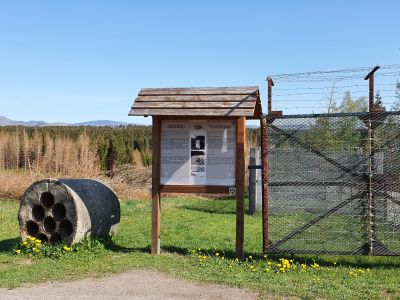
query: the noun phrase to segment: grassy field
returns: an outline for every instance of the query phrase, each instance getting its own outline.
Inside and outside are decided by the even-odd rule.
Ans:
[[[282,296],[290,296],[308,299],[320,298],[337,299],[396,299],[400,297],[400,258],[394,257],[308,256],[295,256],[293,260],[299,262],[298,268],[294,267],[282,272],[276,266],[282,256],[263,257],[261,253],[261,216],[245,216],[245,248],[247,261],[238,263],[234,259],[235,224],[235,201],[231,199],[220,199],[170,198],[162,201],[162,255],[156,256],[149,255],[151,206],[149,201],[132,201],[126,200],[122,202],[122,218],[119,233],[109,242],[97,245],[92,248],[68,254],[59,259],[41,258],[28,259],[23,256],[13,254],[19,242],[17,217],[18,203],[14,201],[0,201],[0,287],[12,288],[31,283],[53,280],[70,280],[91,276],[95,277],[137,268],[156,270],[181,278],[245,287],[261,292],[261,297]],[[307,263],[306,272],[300,266]]]

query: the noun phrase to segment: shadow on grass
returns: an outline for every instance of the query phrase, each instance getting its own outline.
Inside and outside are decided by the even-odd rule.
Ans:
[[[20,238],[18,237],[16,238],[8,239],[0,241],[0,253],[10,253],[16,249],[20,241]]]
[[[182,209],[199,212],[214,214],[220,214],[235,215],[236,213],[236,211],[227,211],[222,209],[214,208],[206,208],[187,206],[182,206],[181,209]]]
[[[355,268],[400,268],[400,257],[355,256],[343,255],[344,256],[320,255],[295,255],[293,258],[291,254],[268,254],[267,258],[275,262],[279,262],[279,259],[283,258],[290,259],[292,258],[299,263],[304,263],[311,264],[315,262],[324,267],[333,267],[335,261],[337,266]],[[234,250],[228,249],[220,249],[202,248],[200,251],[206,255],[214,256],[218,252],[220,256],[223,256],[227,259],[234,259],[236,258]],[[179,247],[172,245],[163,245],[161,248],[162,252],[174,253],[185,256],[192,255],[192,250],[196,250],[183,247]],[[251,255],[253,260],[265,260],[263,253],[257,253],[245,252],[244,257],[248,259]],[[146,248],[148,253],[150,248]]]
[[[321,266],[328,267],[332,267],[335,261],[337,267],[364,268],[400,268],[400,256],[373,256],[351,255],[322,255],[300,254],[293,255],[289,254],[268,254],[267,257],[272,260],[277,261],[281,258],[294,259],[296,262],[309,264],[315,262]],[[252,257],[261,258],[257,255]]]
[[[106,237],[108,238],[104,238],[98,239],[104,246],[106,250],[107,250],[118,253],[128,253],[135,252],[150,253],[150,246],[142,247],[127,247],[119,245],[110,237]]]

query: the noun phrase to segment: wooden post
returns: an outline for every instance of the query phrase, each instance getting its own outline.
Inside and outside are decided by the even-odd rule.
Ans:
[[[373,72],[369,78],[369,112],[371,112],[373,111],[375,107],[374,102],[374,75]]]
[[[273,82],[272,78],[267,78],[268,86],[268,114],[271,114],[272,110],[272,86],[274,86],[274,82]]]
[[[370,255],[373,255],[375,251],[374,247],[376,239],[375,211],[375,204],[373,192],[373,172],[374,168],[373,164],[374,156],[374,129],[376,125],[373,116],[373,114],[376,110],[374,102],[374,73],[381,67],[375,66],[371,71],[363,80],[369,80],[369,119],[367,124],[368,130],[368,169],[367,190],[368,188],[367,219],[368,224],[367,227],[367,231],[369,251],[368,251]]]
[[[161,125],[161,121],[159,117],[153,115],[152,140],[152,233],[151,254],[153,255],[160,254],[160,213],[161,199],[159,190],[160,184],[160,157]]]
[[[374,73],[380,68],[379,66],[375,66],[367,75],[364,79],[365,80],[369,80],[369,112],[373,112],[375,108],[374,101]]]
[[[263,228],[263,253],[266,253],[269,248],[268,222],[268,148],[268,135],[267,122],[266,118],[261,118],[260,122],[261,138],[261,144],[262,166],[262,212],[263,220],[262,218]]]
[[[236,196],[237,200],[236,215],[236,258],[240,259],[244,259],[244,197],[245,175],[245,146],[246,140],[245,136],[246,132],[246,121],[245,117],[238,117],[236,124]]]

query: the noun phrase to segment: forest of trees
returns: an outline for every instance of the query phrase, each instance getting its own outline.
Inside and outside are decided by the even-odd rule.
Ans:
[[[113,172],[114,167],[129,164],[135,166],[150,166],[152,161],[151,142],[152,144],[151,126],[91,127],[34,127],[6,126],[0,128],[0,170],[9,169],[14,170],[18,169],[31,170],[43,173],[54,173],[66,175],[87,175],[103,173],[108,174]],[[249,145],[254,146],[259,145],[259,129],[249,128],[247,136]]]
[[[101,174],[112,175],[115,167],[126,165],[130,165],[139,167],[152,165],[152,145],[151,126],[90,127],[34,127],[6,126],[0,128],[0,170],[27,170],[42,173],[49,173],[78,176]],[[345,150],[352,151],[360,148],[365,137],[362,132],[360,121],[357,117],[347,117],[343,118],[320,118],[313,120],[307,124],[299,124],[300,128],[293,129],[298,137],[317,149]],[[367,98],[353,99],[350,92],[346,92],[342,101],[339,105],[332,103],[330,112],[358,112],[367,111]],[[381,126],[376,131],[377,138],[387,135],[391,136],[398,131],[398,117],[391,117],[385,126]],[[247,143],[249,147],[260,146],[260,128],[247,128]],[[397,98],[391,109],[400,110],[400,83],[397,81],[396,92]],[[297,147],[287,140],[280,143],[279,147],[287,147],[291,148]],[[272,144],[275,138],[280,139],[271,132],[270,138]],[[378,104],[382,102],[378,92],[375,99]]]
[[[44,172],[53,172],[67,175],[74,174],[86,174],[112,171],[115,165],[131,164],[142,166],[151,165],[151,126],[99,127],[25,127],[7,126],[0,128],[0,169],[26,169]]]

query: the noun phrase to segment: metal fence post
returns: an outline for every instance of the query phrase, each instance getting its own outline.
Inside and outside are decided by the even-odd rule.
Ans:
[[[261,165],[260,148],[250,148],[250,158],[249,179],[249,214],[252,215],[261,211],[261,170],[254,168]]]

